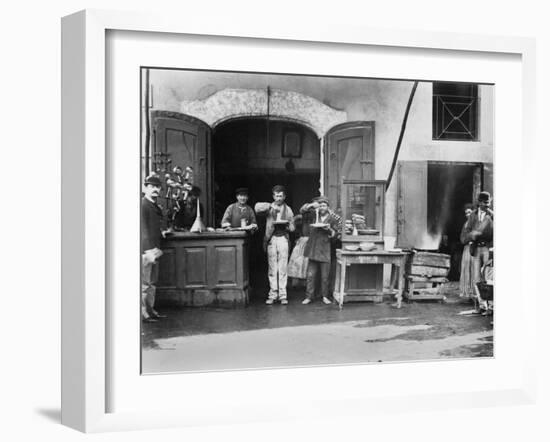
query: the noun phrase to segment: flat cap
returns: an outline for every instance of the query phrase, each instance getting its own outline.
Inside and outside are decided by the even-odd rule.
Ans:
[[[312,199],[313,202],[322,203],[326,203],[324,204],[330,205],[328,198],[324,196],[318,196]]]
[[[483,191],[478,194],[478,201],[481,202],[486,202],[490,201],[491,197],[490,193],[486,191]]]
[[[144,183],[145,185],[149,185],[148,184],[157,186],[161,187],[162,185],[162,183],[159,176],[155,174],[151,174],[145,178]]]

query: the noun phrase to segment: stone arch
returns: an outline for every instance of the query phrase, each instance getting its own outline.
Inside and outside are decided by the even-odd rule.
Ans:
[[[253,117],[266,117],[268,112],[268,94],[267,89],[224,89],[202,100],[188,100],[180,103],[180,112],[197,118],[205,122],[213,128],[222,123],[231,119]],[[271,89],[269,97],[269,118],[293,121],[304,125],[314,131],[319,138],[323,137],[330,128],[347,121],[347,116],[346,112],[335,109],[312,97],[296,92],[277,89]]]

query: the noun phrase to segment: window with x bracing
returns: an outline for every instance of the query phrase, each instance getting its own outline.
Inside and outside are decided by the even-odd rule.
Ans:
[[[479,103],[478,90],[478,85],[469,83],[433,82],[433,93],[432,134],[434,140],[449,140],[472,141],[478,140]]]

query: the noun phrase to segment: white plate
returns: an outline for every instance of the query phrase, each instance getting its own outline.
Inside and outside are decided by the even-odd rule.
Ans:
[[[322,228],[328,226],[328,224],[324,223],[313,223],[309,225],[312,227],[318,228]]]

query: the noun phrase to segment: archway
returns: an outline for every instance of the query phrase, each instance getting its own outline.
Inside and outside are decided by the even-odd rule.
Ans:
[[[287,188],[287,203],[297,215],[301,206],[319,193],[321,165],[320,139],[311,129],[295,122],[280,119],[275,121],[264,118],[240,118],[225,121],[217,126],[212,134],[212,154],[214,214],[215,225],[219,226],[225,207],[235,201],[235,189],[239,187],[249,187],[249,204],[253,207],[256,202],[271,201],[271,190],[274,185],[281,184]],[[265,254],[262,249],[262,240],[265,229],[265,219],[258,217],[259,231],[251,238],[250,257],[250,278],[252,287],[251,298],[258,297],[264,299],[267,288],[267,264]],[[292,240],[301,233],[299,228]]]
[[[320,139],[327,133],[330,128],[347,121],[347,112],[335,109],[312,97],[297,92],[270,88],[262,89],[233,89],[229,88],[217,92],[202,100],[190,100],[182,101],[179,105],[181,113],[195,117],[203,121],[213,128],[230,120],[241,118],[255,118],[268,116],[272,119],[282,118],[286,121],[293,121],[312,130]]]

